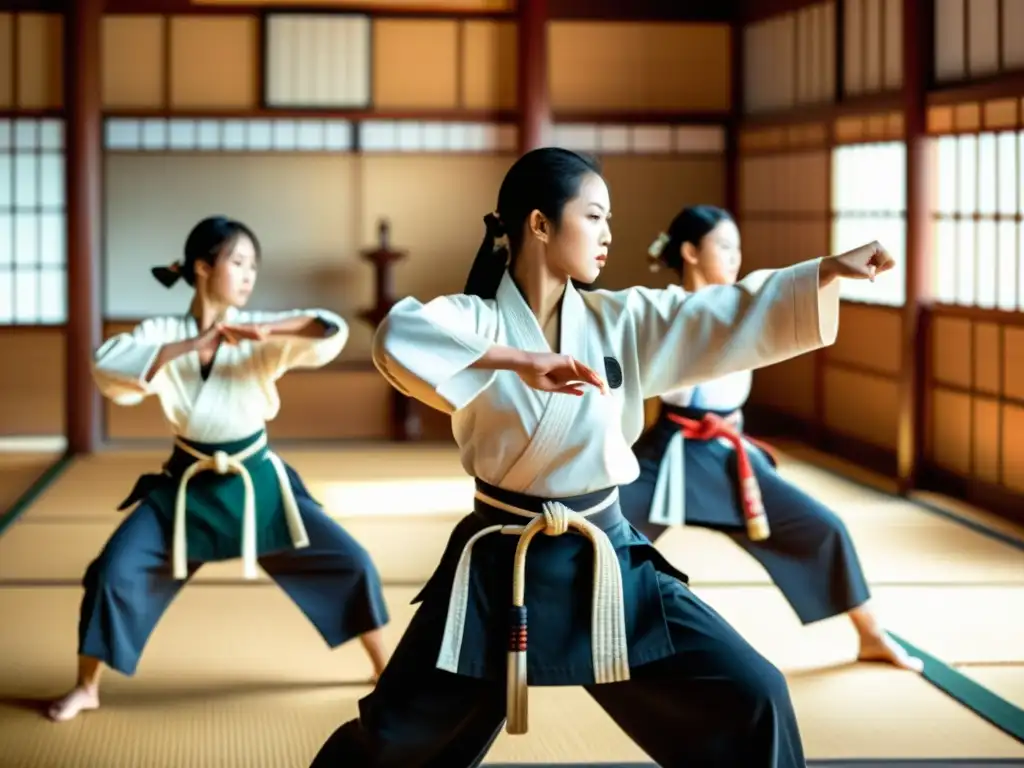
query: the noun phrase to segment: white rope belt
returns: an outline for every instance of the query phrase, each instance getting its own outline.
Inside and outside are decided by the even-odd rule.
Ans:
[[[617,488],[598,504],[578,512],[557,501],[544,502],[542,514],[506,504],[477,491],[476,498],[490,506],[532,520],[524,525],[492,525],[477,532],[465,545],[456,570],[437,667],[457,674],[468,605],[472,547],[481,537],[497,532],[520,536],[514,559],[512,625],[510,629],[506,731],[515,735],[527,733],[527,629],[525,599],[525,560],[530,541],[539,532],[558,537],[575,528],[592,542],[594,549],[594,577],[592,603],[592,654],[595,679],[598,684],[624,681],[630,679],[621,569],[614,548],[606,534],[586,518],[610,507],[619,498]]]
[[[173,540],[173,578],[183,581],[187,576],[187,538],[186,534],[187,490],[188,483],[197,474],[204,471],[213,471],[220,475],[232,473],[239,475],[244,485],[244,492],[241,553],[243,562],[243,576],[247,579],[257,579],[257,557],[255,492],[251,475],[243,462],[255,455],[267,445],[267,438],[264,432],[259,438],[246,448],[234,454],[218,451],[211,456],[200,452],[177,437],[174,442],[177,447],[197,460],[184,471],[179,482],[175,502]],[[285,517],[294,547],[299,548],[308,546],[309,541],[284,464],[274,452],[268,451],[266,457],[272,463],[280,485]]]

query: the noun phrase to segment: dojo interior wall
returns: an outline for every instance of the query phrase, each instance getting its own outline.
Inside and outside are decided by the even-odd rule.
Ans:
[[[329,116],[339,148],[311,151],[259,142],[279,130],[304,130],[297,119],[282,128],[261,106],[261,33],[256,16],[235,12],[179,15],[113,14],[104,19],[102,68],[105,127],[102,281],[105,336],[124,329],[148,315],[187,310],[188,292],[183,286],[166,291],[149,274],[150,267],[177,259],[188,230],[202,216],[215,211],[238,216],[256,228],[266,255],[254,306],[270,308],[317,304],[340,312],[352,325],[352,338],[339,363],[323,371],[296,374],[282,381],[283,410],[271,429],[274,437],[304,439],[387,438],[390,390],[368,361],[371,330],[357,315],[373,301],[372,269],[359,253],[376,245],[378,219],[389,219],[393,244],[409,253],[396,272],[396,291],[424,299],[461,289],[502,176],[515,157],[516,59],[515,22],[464,18],[371,18],[373,109],[346,122],[359,122],[363,146],[344,145],[345,116]],[[699,202],[725,203],[726,176],[724,128],[687,123],[686,113],[727,114],[731,107],[728,24],[558,20],[549,24],[549,88],[557,118],[555,142],[599,153],[609,181],[615,213],[613,257],[603,280],[610,287],[661,281],[646,270],[646,247],[681,205]],[[60,324],[23,323],[5,328],[0,336],[2,359],[27,362],[0,370],[0,434],[59,435],[63,432],[63,330]],[[33,71],[59,74],[61,17],[40,15],[32,24],[0,15],[0,35],[14,26],[36,36],[17,43],[18,56],[44,57],[47,64]],[[163,438],[165,430],[155,401],[135,408],[105,408],[106,435],[113,440]],[[60,119],[60,80],[36,79],[10,107],[47,108]],[[219,132],[220,146],[195,146],[203,129]],[[441,128],[447,138],[427,150],[427,135]],[[448,432],[442,419],[427,424],[433,437]],[[324,79],[324,69],[311,66],[306,77]],[[292,80],[295,92],[317,86]],[[49,46],[39,46],[40,29],[47,30]],[[471,10],[465,1],[451,5],[455,11]]]
[[[924,263],[923,312],[917,343],[922,347],[922,485],[1019,516],[1024,473],[1024,216],[1023,43],[1016,32],[1024,22],[1024,4],[1017,0],[936,0],[933,9],[931,79],[927,98],[929,225]],[[744,114],[740,145],[739,206],[748,267],[777,265],[880,237],[901,259],[906,214],[884,190],[905,184],[901,157],[888,168],[869,162],[846,166],[846,181],[838,178],[842,152],[860,148],[870,160],[878,147],[904,141],[901,2],[897,0],[846,0],[838,13],[831,3],[815,3],[747,25],[744,34]],[[905,372],[899,342],[904,314],[902,296],[879,296],[855,287],[843,301],[839,340],[832,349],[756,373],[752,403],[753,421],[806,439],[895,476],[900,381]],[[873,185],[886,204],[850,205],[851,187]],[[864,237],[849,241],[859,216]]]
[[[840,240],[862,234],[862,243],[879,237],[898,253],[903,244],[877,232],[879,217],[849,220],[839,185],[851,181],[837,178],[838,148],[851,145],[884,146],[903,140],[901,113],[890,110],[838,118],[812,116],[843,99],[896,92],[901,86],[901,0],[851,0],[838,6],[833,2],[816,3],[748,25],[744,34],[744,127],[740,138],[739,211],[746,266],[750,269],[781,266],[832,252]],[[823,433],[889,459],[895,457],[900,318],[898,307],[873,305],[870,294],[850,297],[848,289],[841,311],[839,339],[834,347],[757,372],[751,402],[754,420],[771,429],[808,436]]]

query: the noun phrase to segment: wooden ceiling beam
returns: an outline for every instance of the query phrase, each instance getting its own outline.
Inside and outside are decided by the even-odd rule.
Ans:
[[[104,11],[112,14],[141,13],[164,14],[253,14],[272,10],[276,12],[335,13],[350,12],[385,17],[504,18],[511,20],[516,18],[516,11],[459,11],[441,6],[435,7],[402,8],[398,3],[391,7],[351,4],[332,6],[320,3],[283,9],[272,4],[255,2],[229,5],[197,4],[190,0],[105,0]],[[585,0],[549,0],[549,18],[559,20],[656,21],[730,23],[734,18],[741,0]],[[65,12],[69,0],[0,0],[0,12]]]

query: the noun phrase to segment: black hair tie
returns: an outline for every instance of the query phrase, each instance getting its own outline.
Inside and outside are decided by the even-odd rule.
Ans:
[[[485,215],[484,220],[488,232],[493,238],[497,239],[506,235],[506,231],[503,223],[497,213],[492,212]]]
[[[175,262],[168,266],[163,266],[153,267],[151,271],[154,277],[166,288],[172,288],[181,277],[181,266],[179,262]]]

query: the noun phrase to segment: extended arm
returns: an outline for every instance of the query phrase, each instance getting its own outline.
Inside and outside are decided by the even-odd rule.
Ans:
[[[838,331],[839,285],[832,266],[821,268],[823,260],[815,259],[785,269],[757,271],[735,285],[714,285],[689,294],[677,287],[660,290],[636,289],[626,292],[627,314],[635,329],[636,348],[644,397],[653,396],[730,373],[764,367],[834,343]]]

